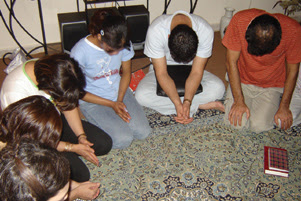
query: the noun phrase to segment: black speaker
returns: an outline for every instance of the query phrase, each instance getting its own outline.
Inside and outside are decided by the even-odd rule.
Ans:
[[[58,14],[58,18],[59,22],[61,37],[61,44],[63,52],[70,53],[71,50],[74,45],[82,38],[88,35],[88,31],[85,12],[75,12],[73,13],[64,13]]]
[[[103,8],[99,8],[95,9],[89,9],[85,12],[60,13],[58,15],[58,19],[60,28],[61,38],[62,51],[68,53],[70,53],[71,50],[74,45],[82,38],[88,35],[89,34],[87,22],[86,17],[91,18],[95,11],[102,9]],[[105,9],[111,9],[115,14],[121,15],[120,14],[116,7],[110,7]]]
[[[129,6],[119,7],[118,9],[120,13],[124,16],[128,23],[129,35],[130,40],[132,41],[134,50],[140,50],[144,48],[144,45],[147,31],[149,24],[149,12],[145,7],[144,5],[137,5],[135,6]]]

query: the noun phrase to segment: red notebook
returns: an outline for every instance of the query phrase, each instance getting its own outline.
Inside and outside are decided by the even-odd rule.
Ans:
[[[280,148],[264,146],[264,172],[267,174],[275,175],[277,176],[288,177],[289,172],[288,163],[288,157],[287,150]]]
[[[133,73],[132,73],[131,77],[131,81],[129,85],[130,88],[134,93],[139,83],[145,76],[144,72],[141,69],[137,71]]]

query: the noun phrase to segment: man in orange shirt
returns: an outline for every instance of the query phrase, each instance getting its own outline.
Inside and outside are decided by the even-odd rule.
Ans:
[[[259,9],[249,9],[241,11],[234,15],[228,27],[222,42],[227,49],[227,59],[226,63],[228,76],[230,84],[227,93],[225,103],[225,123],[228,123],[239,129],[245,128],[250,129],[257,133],[268,130],[273,128],[275,124],[283,129],[289,129],[294,121],[290,109],[290,103],[295,86],[301,59],[301,27],[296,21],[282,14],[271,14]]]

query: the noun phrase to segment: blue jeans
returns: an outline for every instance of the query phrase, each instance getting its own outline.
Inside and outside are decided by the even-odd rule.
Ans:
[[[127,123],[120,118],[115,112],[112,108],[101,105],[90,103],[84,101],[80,101],[80,108],[83,114],[89,122],[97,126],[106,132],[112,138],[113,142],[113,149],[123,149],[129,146],[134,139],[144,139],[150,134],[151,130],[148,121],[144,112],[142,108],[138,103],[130,90],[128,89],[124,97],[123,102],[126,106],[129,113],[131,117],[130,123]]]

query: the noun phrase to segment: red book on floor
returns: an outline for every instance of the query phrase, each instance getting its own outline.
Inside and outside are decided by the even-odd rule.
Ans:
[[[264,172],[267,174],[275,175],[277,176],[288,177],[289,170],[288,165],[288,157],[287,150],[280,148],[264,146]]]

